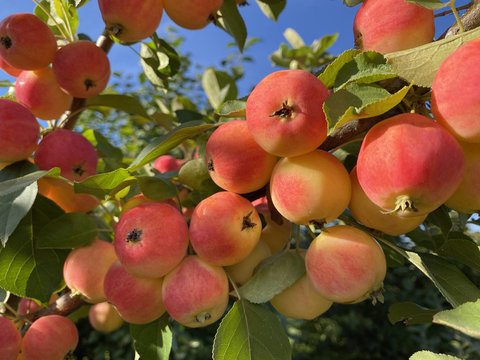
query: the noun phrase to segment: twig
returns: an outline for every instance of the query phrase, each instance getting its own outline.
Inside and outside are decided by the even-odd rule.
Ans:
[[[469,7],[473,5],[473,1],[472,1],[467,4],[456,8],[457,11],[460,11],[468,9]],[[435,15],[435,17],[440,17],[448,15],[454,12],[452,10],[448,10],[443,12],[442,12]]]

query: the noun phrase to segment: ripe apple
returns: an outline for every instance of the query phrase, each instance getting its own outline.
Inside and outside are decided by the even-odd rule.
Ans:
[[[47,24],[37,16],[29,13],[18,13],[8,16],[0,22],[0,56],[12,67],[23,70],[35,70],[45,68],[52,62],[57,50],[57,46],[55,36]]]
[[[110,333],[118,329],[123,325],[124,321],[116,309],[111,305],[107,302],[102,302],[91,306],[89,310],[89,321],[91,325],[95,330],[100,331],[106,333]]]
[[[260,238],[261,230],[261,221],[257,212],[252,204],[246,199],[234,193],[228,192],[219,192],[200,202],[196,207],[190,220],[190,241],[197,255],[209,264],[220,266],[228,266],[239,262],[246,258],[256,246]]]
[[[0,315],[0,358],[3,360],[16,360],[18,355],[20,352],[22,344],[22,337],[20,333],[14,323],[10,320]]]
[[[233,265],[228,266],[225,268],[228,272],[233,280],[238,284],[242,285],[249,281],[253,276],[253,272],[255,268],[262,260],[267,258],[273,254],[267,244],[263,241],[259,240],[256,246],[246,258],[239,262]]]
[[[86,40],[81,40],[66,45],[57,51],[53,60],[52,68],[56,79],[61,89],[74,97],[81,98],[88,98],[93,97],[101,93],[107,86],[110,76],[110,62],[105,52],[94,43]]]
[[[21,315],[25,315],[27,314],[36,312],[44,308],[44,306],[43,305],[39,305],[36,301],[30,299],[24,298],[23,297],[20,301],[18,308],[18,314]],[[49,303],[50,304],[54,303],[59,297],[58,293],[54,293],[50,298]]]
[[[365,50],[371,50],[383,53],[389,53],[408,49],[422,45],[431,42],[435,34],[434,14],[433,10],[429,10],[414,4],[408,3],[404,0],[365,0],[355,16],[354,25],[355,46],[360,49]]]
[[[162,286],[164,278],[147,279],[145,278],[138,278],[131,275],[123,268],[119,261],[115,261],[110,268],[105,277],[104,286],[104,291],[109,303],[114,306],[125,321],[134,324],[145,324],[153,321],[159,318],[165,313],[165,309],[162,299]]]
[[[143,278],[159,278],[165,275],[181,262],[186,253],[188,246],[188,227],[186,221],[180,211],[166,203],[145,203],[126,212],[120,220],[116,228],[114,241],[115,251],[120,262],[131,275]]]
[[[358,158],[357,167],[358,181],[370,200],[387,212],[407,217],[426,215],[444,203],[454,192],[461,182],[465,167],[465,159],[461,147],[452,135],[436,122],[422,115],[411,113],[406,113],[385,120],[375,125],[367,134],[362,144]]]
[[[306,265],[307,275],[316,291],[325,298],[334,302],[347,304],[359,302],[369,298],[382,301],[383,283],[386,273],[386,260],[382,248],[372,237],[360,230],[349,226],[341,225],[329,227],[327,232],[323,232],[310,244],[306,256]]]
[[[56,80],[51,68],[47,67],[42,69],[30,71],[24,71],[19,75],[15,85],[15,93],[18,101],[31,111],[37,118],[44,120],[51,120],[59,118],[62,114],[70,108],[73,98],[61,90]]]
[[[199,257],[195,255],[191,255],[186,257],[174,270],[165,276],[163,287],[163,301],[168,314],[174,319],[180,323],[188,327],[204,327],[218,320],[225,312],[228,302],[228,278],[223,268],[218,266],[211,265],[205,262]]]
[[[225,123],[218,127],[208,140],[206,147],[206,155],[205,159],[209,173],[213,181],[220,187],[228,191],[241,194],[252,192],[261,188],[269,182],[270,176],[277,161],[277,157],[268,153],[259,146],[250,134],[248,130],[247,122],[243,120],[236,120]]]
[[[327,124],[323,110],[323,103],[329,95],[328,89],[317,77],[303,70],[281,70],[273,73],[264,78],[255,88],[248,98],[246,105],[246,117],[249,131],[254,139],[265,151],[276,156],[291,157],[311,152],[321,145],[327,135]]]
[[[0,69],[1,69],[10,76],[17,77],[20,75],[23,70],[19,69],[17,69],[11,66],[0,56]]]
[[[55,315],[48,315],[40,318],[35,321],[27,331],[23,339],[22,354],[26,360],[63,360],[66,355],[74,351],[77,346],[79,339],[78,331],[74,323],[69,319],[63,316]]]
[[[194,0],[163,0],[164,9],[167,14],[174,23],[183,28],[193,30],[201,29],[207,26],[211,22],[216,20],[217,16],[217,12],[223,4],[223,0],[204,0],[200,1]]]
[[[152,203],[156,202],[161,203],[165,203],[170,205],[174,207],[178,210],[180,210],[178,203],[175,200],[175,198],[172,198],[160,201],[153,200],[148,198],[144,195],[142,194],[138,194],[140,195],[135,196],[127,201],[123,206],[121,211],[119,215],[119,219],[120,218],[128,211],[139,205],[146,203]]]
[[[159,157],[154,161],[153,168],[155,169],[161,173],[164,173],[174,171],[178,171],[184,163],[185,161],[181,159],[177,159],[174,157],[170,155],[163,155]]]

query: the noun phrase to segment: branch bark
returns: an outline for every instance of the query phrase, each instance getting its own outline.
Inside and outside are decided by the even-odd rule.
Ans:
[[[461,21],[464,27],[465,31],[468,31],[476,28],[480,26],[480,0],[475,0],[472,5],[461,17]],[[452,26],[443,33],[438,39],[439,40],[453,36],[459,34],[460,30],[459,26],[456,21]]]
[[[83,305],[88,304],[78,296],[71,296],[71,292],[69,292],[61,296],[57,301],[53,303],[47,308],[42,309],[36,312],[25,315],[22,317],[27,321],[33,322],[41,317],[49,315],[59,315],[66,316],[78,309]]]

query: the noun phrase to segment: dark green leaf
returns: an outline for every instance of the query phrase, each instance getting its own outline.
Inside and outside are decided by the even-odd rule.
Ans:
[[[393,324],[397,322],[402,322],[406,325],[413,325],[431,323],[433,320],[433,316],[439,311],[424,308],[414,303],[410,302],[405,302],[403,303],[396,303],[390,306],[388,316],[389,321]]]
[[[439,0],[405,0],[406,2],[418,5],[422,7],[426,8],[430,10],[436,10],[449,6],[448,2],[446,3],[443,2]]]
[[[208,172],[204,158],[197,158],[199,159],[194,159],[187,162],[182,166],[179,172],[178,178],[181,183],[193,189],[202,190],[202,184],[204,180],[210,179],[210,176]]]
[[[278,318],[270,311],[261,305],[253,304],[244,299],[240,299],[234,304],[232,308],[223,319],[219,327],[215,336],[213,348],[213,360],[291,360],[291,347],[287,336]]]
[[[448,210],[443,204],[442,206],[438,208],[434,211],[430,213],[427,217],[426,221],[432,223],[440,228],[445,239],[447,239],[449,233],[452,228],[453,224],[449,215]]]
[[[141,176],[137,178],[141,191],[148,199],[159,201],[168,199],[173,197],[177,195],[177,190],[175,185],[170,180],[159,177]]]
[[[480,272],[480,249],[478,245],[474,242],[470,240],[458,239],[448,239],[443,245],[436,253],[441,256],[450,257],[463,263]]]
[[[322,81],[327,88],[332,88],[335,84],[336,78],[338,73],[342,68],[346,64],[351,61],[357,56],[361,54],[361,50],[350,49],[341,54],[338,58],[326,67],[326,68],[318,78]]]
[[[200,121],[191,121],[183,124],[170,131],[170,132],[156,139],[144,148],[130,166],[128,170],[132,172],[151,162],[158,157],[166,153],[177,146],[184,141],[204,131],[214,127],[217,125],[207,125]]]
[[[123,95],[110,94],[108,95],[98,95],[94,97],[90,98],[86,100],[86,107],[93,107],[104,106],[113,108],[124,111],[128,113],[138,115],[150,120],[150,117],[140,102],[131,96]]]
[[[130,332],[133,339],[133,343],[136,351],[140,356],[142,360],[168,360],[171,352],[173,337],[172,333],[168,324],[168,314],[164,314],[160,319],[147,324],[141,325],[130,324]]]
[[[121,161],[123,159],[123,155],[121,150],[117,148],[110,144],[108,140],[99,132],[95,130],[89,129],[84,131],[82,135],[88,139],[95,147],[100,153],[107,157],[116,159]]]
[[[238,7],[235,0],[224,0],[223,4],[220,10],[221,16],[217,21],[217,25],[231,35],[234,39],[241,53],[242,52],[246,41],[247,35],[247,30],[243,19],[239,12]]]
[[[254,303],[263,303],[268,301],[296,282],[299,278],[305,274],[305,264],[304,260],[300,254],[294,251],[286,251],[281,253],[273,255],[268,258],[261,261],[255,269],[253,277],[239,289],[240,295],[244,298]]]
[[[343,0],[343,3],[348,6],[351,7],[353,7],[364,2],[366,0]]]
[[[48,171],[36,171],[20,177],[13,179],[0,182],[0,196],[4,196],[23,189],[34,183],[41,178],[45,176],[56,177],[60,176],[60,168],[54,168]]]
[[[200,120],[206,122],[211,122],[211,120],[207,117],[199,112],[187,109],[179,109],[181,110],[176,110],[175,113],[178,119],[178,122],[183,123],[185,123],[191,121]]]
[[[277,21],[279,16],[282,12],[284,9],[286,5],[286,0],[282,0],[278,2],[274,3],[267,3],[260,0],[256,0],[262,12],[269,18],[276,22]]]
[[[100,199],[103,199],[107,196],[119,185],[125,180],[130,177],[130,173],[126,170],[121,168],[112,172],[100,174],[95,175],[91,176],[79,183],[74,183],[74,189],[75,193],[83,193],[90,194],[96,196]]]
[[[39,233],[37,238],[36,245],[36,249],[70,249],[86,245],[92,242],[97,235],[97,227],[94,221],[86,214],[77,212],[73,212],[71,213],[65,214],[47,223]]]
[[[479,301],[466,303],[461,305],[455,309],[442,311],[438,313],[434,316],[433,322],[451,327],[475,338],[480,339],[480,299]]]
[[[208,68],[204,73],[202,80],[202,85],[205,92],[210,103],[214,109],[218,109],[225,101],[232,100],[236,99],[238,92],[235,80],[226,73],[221,71],[218,71],[212,68]]]

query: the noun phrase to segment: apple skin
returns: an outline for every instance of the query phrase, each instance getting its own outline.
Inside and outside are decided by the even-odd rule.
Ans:
[[[329,95],[328,90],[322,82],[313,75],[303,70],[281,70],[273,73],[264,78],[255,88],[248,98],[246,105],[246,117],[249,131],[257,143],[267,152],[274,155],[284,157],[291,157],[301,155],[312,151],[319,147],[326,138],[327,134],[327,124],[323,110],[323,103]],[[280,111],[285,111],[280,115],[274,115]]]
[[[98,3],[102,18],[106,25],[107,30],[113,35],[123,42],[137,42],[146,39],[154,33],[160,24],[163,12],[162,0],[144,0],[140,1],[122,0],[99,0]]]
[[[269,182],[270,176],[277,161],[277,157],[268,153],[259,146],[255,141],[248,130],[247,122],[243,120],[235,120],[223,124],[216,129],[207,142],[205,159],[209,173],[212,179],[217,185],[225,190],[236,193],[241,194],[252,192],[261,188]]]
[[[55,79],[52,69],[48,67],[42,69],[31,71],[23,71],[18,77],[15,87],[15,91],[18,101],[31,111],[37,118],[44,120],[51,120],[59,118],[62,114],[70,108],[73,98],[61,90]]]
[[[281,159],[274,168],[270,183],[271,200],[282,216],[296,224],[303,225],[315,224],[320,227],[334,220],[347,208],[351,194],[351,185],[349,175],[342,163],[333,155],[322,150],[317,150],[300,156]]]
[[[57,51],[53,60],[52,68],[56,79],[61,89],[68,94],[77,98],[90,98],[100,94],[107,86],[111,73],[109,60],[105,52],[94,43],[85,40],[81,40],[66,45]]]
[[[27,331],[23,339],[22,354],[26,360],[63,360],[65,356],[76,348],[79,340],[79,336],[78,331],[74,323],[69,319],[63,316],[55,315],[51,315],[38,318]]]
[[[384,210],[372,202],[367,196],[359,184],[355,167],[350,174],[350,177],[352,185],[352,196],[348,208],[353,217],[359,222],[370,228],[378,230],[388,235],[397,236],[404,234],[413,230],[425,221],[427,215],[412,217],[401,217],[394,214],[384,214]]]
[[[29,313],[33,313],[38,311],[44,308],[44,306],[43,305],[39,305],[36,301],[30,299],[24,298],[23,297],[20,301],[18,308],[18,314],[21,315],[25,315]],[[55,302],[59,297],[58,293],[53,293],[49,301],[49,305]]]
[[[125,267],[126,271],[133,276],[144,278],[159,278],[165,275],[181,262],[187,251],[188,245],[188,227],[186,221],[180,211],[166,203],[145,203],[126,212],[122,217],[116,227],[114,241],[115,251],[121,264]]]
[[[168,314],[174,319],[180,323],[188,327],[204,327],[213,323],[219,319],[225,312],[229,300],[228,292],[229,288],[227,275],[222,267],[211,265],[205,262],[196,255],[191,255],[186,257],[174,270],[165,276],[163,287],[163,301]]]
[[[384,280],[386,273],[386,260],[382,248],[372,237],[358,229],[344,225],[328,227],[328,232],[322,232],[309,246],[306,256],[306,263],[307,275],[315,290],[323,297],[334,302],[347,304],[359,302],[369,298],[376,299],[381,295]]]
[[[408,49],[423,45],[433,41],[435,33],[434,12],[414,4],[408,3],[403,0],[365,0],[355,16],[353,27],[356,47],[363,50],[370,50],[382,53],[389,53]]]
[[[26,159],[36,150],[40,132],[40,126],[34,115],[26,108],[22,105],[14,101],[6,99],[0,99],[0,162],[5,163],[10,163]]]
[[[0,56],[0,69],[1,69],[10,76],[17,77],[20,75],[23,70],[19,69],[17,69],[11,66]]]
[[[18,355],[20,352],[22,344],[22,337],[19,331],[15,325],[12,321],[0,315],[0,360],[16,360]]]
[[[175,200],[176,199],[172,198],[160,201],[153,200],[148,198],[144,195],[142,194],[138,194],[140,195],[135,196],[127,201],[123,207],[119,215],[119,219],[120,218],[128,211],[139,205],[146,203],[156,203],[154,202],[164,203],[168,204],[174,207],[178,210],[180,211],[180,208],[178,204]]]
[[[106,301],[106,296],[104,292],[104,279],[110,267],[117,259],[114,247],[111,243],[96,239],[90,244],[76,248],[70,252],[64,264],[63,273],[66,285],[72,290],[72,294],[81,296],[86,301],[90,303],[98,303]]]
[[[155,169],[161,173],[164,173],[174,171],[178,171],[184,163],[185,161],[181,159],[177,159],[174,157],[170,155],[163,155],[159,157],[154,161],[153,168]]]
[[[439,124],[423,115],[410,113],[398,115],[380,122],[370,129],[363,142],[359,153],[357,165],[357,174],[360,185],[370,200],[387,212],[394,213],[400,216],[412,217],[425,215],[434,210],[446,201],[454,192],[461,182],[465,167],[465,158],[460,146],[453,136]]]
[[[100,331],[106,333],[110,333],[119,329],[123,325],[124,321],[121,317],[117,310],[111,305],[107,302],[102,302],[91,306],[89,310],[89,321],[91,325],[95,330]]]
[[[464,142],[471,142],[476,143],[480,142],[480,126],[477,121],[480,115],[480,81],[478,81],[480,73],[477,69],[477,64],[475,60],[480,50],[480,39],[474,39],[461,46],[445,59],[437,71],[433,82],[432,89],[431,109],[434,117],[437,122],[444,127],[457,139]],[[462,88],[462,92],[458,93],[451,90]]]
[[[131,275],[123,268],[119,261],[115,261],[110,268],[105,277],[104,286],[104,291],[109,303],[115,307],[120,315],[126,322],[134,324],[145,324],[153,321],[161,317],[165,312],[165,308],[162,299],[162,286],[164,278],[147,279],[145,278],[138,278]]]
[[[322,297],[315,289],[311,283],[306,273],[301,277],[292,285],[270,300],[271,305],[281,314],[288,318],[297,319],[312,320],[323,314],[332,306],[333,302]],[[300,248],[299,253],[305,260],[306,250]],[[288,250],[292,252],[296,250]]]
[[[197,30],[206,27],[215,17],[217,12],[223,4],[223,0],[163,0],[163,4],[165,12],[174,23],[183,28],[191,30]]]
[[[57,45],[55,37],[53,33],[47,24],[37,16],[29,13],[17,13],[6,17],[0,23],[0,56],[13,68],[24,70],[35,70],[45,68],[52,62],[57,50]]]
[[[258,243],[261,233],[261,221],[257,212],[252,204],[246,199],[237,194],[229,192],[219,192],[200,202],[196,207],[190,220],[190,241],[197,255],[209,264],[220,266],[228,266],[240,262],[248,256]]]
[[[273,254],[267,244],[263,241],[259,240],[256,246],[246,258],[239,262],[231,266],[227,266],[225,269],[230,275],[236,284],[242,285],[249,281],[253,276],[253,272],[256,266],[263,260],[267,258]]]
[[[58,129],[44,137],[40,143],[34,157],[35,163],[40,170],[49,170],[58,166],[61,170],[61,176],[73,181],[79,182],[96,173],[98,158],[95,147],[82,135],[72,131],[63,129]]]

